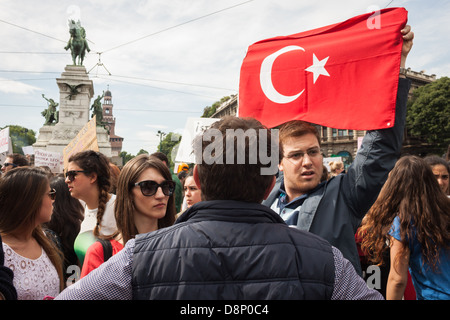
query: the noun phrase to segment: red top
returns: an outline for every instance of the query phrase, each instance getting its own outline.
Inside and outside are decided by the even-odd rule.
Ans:
[[[104,256],[102,244],[97,241],[91,245],[87,250],[83,264],[80,278],[82,278],[90,272],[100,266],[104,261]],[[119,242],[115,240],[110,240],[112,247],[112,253],[113,255],[122,250],[124,246]]]

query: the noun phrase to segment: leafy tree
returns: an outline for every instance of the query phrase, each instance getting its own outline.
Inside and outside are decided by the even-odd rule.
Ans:
[[[149,154],[149,152],[143,149],[140,149],[138,153],[137,154],[137,155],[144,154]]]
[[[5,129],[3,128],[9,127],[9,132],[11,139],[13,149],[13,153],[18,153],[24,155],[22,147],[26,146],[30,146],[36,142],[36,133],[34,130],[28,129],[24,127],[16,125],[8,125],[1,129]]]
[[[159,145],[158,150],[163,153],[168,157],[169,161],[169,166],[172,170],[174,166],[174,160],[176,159],[172,159],[172,149],[179,143],[181,139],[181,135],[171,132],[170,133],[166,135]]]
[[[232,97],[228,96],[225,96],[220,99],[220,100],[215,102],[212,106],[208,106],[204,108],[204,112],[202,116],[200,117],[207,118],[208,118],[212,116],[216,111],[219,106],[230,99]]]
[[[125,151],[121,151],[123,152],[120,152],[119,156],[122,157],[123,162],[122,162],[124,166],[129,160],[130,160],[135,157],[133,155]]]
[[[444,153],[450,143],[450,78],[443,77],[435,81],[424,86],[418,88],[413,92],[413,96],[408,102],[408,111],[406,120],[406,124],[409,134],[422,140],[433,146],[436,146],[440,153]]]

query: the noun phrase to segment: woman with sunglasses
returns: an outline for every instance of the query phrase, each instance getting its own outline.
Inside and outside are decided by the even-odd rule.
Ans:
[[[115,216],[118,228],[118,232],[109,238],[112,248],[112,255],[121,250],[126,242],[137,234],[150,232],[162,228],[170,226],[174,223],[176,211],[174,199],[175,184],[172,180],[170,172],[165,164],[155,157],[150,156],[146,154],[142,154],[127,162],[121,171],[118,179],[116,196],[115,211]],[[82,271],[81,278],[104,262],[104,255],[103,248],[100,242],[97,242],[88,249]]]
[[[63,252],[64,256],[64,280],[66,281],[70,276],[72,274],[70,266],[76,266],[81,267],[79,264],[78,258],[74,250],[74,241],[79,233],[81,222],[83,219],[84,208],[78,199],[76,199],[71,196],[67,185],[64,178],[65,177],[58,176],[50,178],[50,187],[56,190],[57,195],[58,195],[53,204],[53,211],[51,220],[43,225],[45,231],[47,235],[52,234],[55,242],[59,245],[59,249]]]
[[[108,236],[116,232],[117,228],[114,216],[114,206],[116,195],[109,193],[111,184],[109,161],[107,157],[101,153],[91,150],[87,150],[74,154],[69,158],[67,170],[65,174],[67,184],[72,197],[83,201],[85,205],[84,218],[81,224],[80,231],[74,243],[74,247],[82,266],[86,251],[91,244],[95,242],[97,238]]]
[[[7,172],[0,181],[0,231],[3,242],[4,260],[4,265],[14,271],[13,283],[17,291],[18,300],[41,300],[48,296],[56,296],[64,286],[62,266],[62,255],[52,241],[48,239],[40,225],[51,220],[53,204],[56,194],[55,190],[51,189],[47,175],[40,168],[20,167]]]

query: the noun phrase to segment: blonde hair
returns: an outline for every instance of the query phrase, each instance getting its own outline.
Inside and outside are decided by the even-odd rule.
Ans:
[[[332,161],[329,163],[330,169],[330,175],[332,176],[336,176],[338,173],[336,171],[344,168],[344,165],[342,161]]]

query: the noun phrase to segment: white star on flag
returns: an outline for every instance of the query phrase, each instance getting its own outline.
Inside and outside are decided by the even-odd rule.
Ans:
[[[313,65],[309,66],[305,71],[312,72],[314,77],[313,82],[314,83],[315,83],[319,76],[322,75],[326,76],[330,76],[326,69],[325,70],[325,65],[329,57],[329,56],[319,61],[313,52]]]

